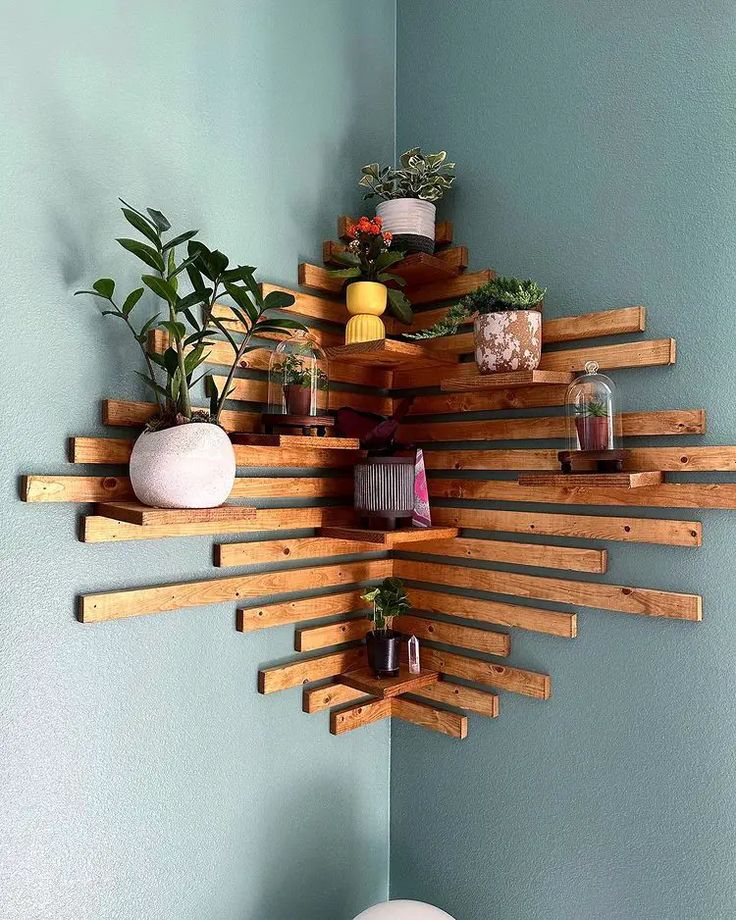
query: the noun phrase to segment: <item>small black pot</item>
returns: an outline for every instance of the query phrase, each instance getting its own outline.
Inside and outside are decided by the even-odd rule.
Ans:
[[[366,640],[368,661],[377,678],[385,678],[397,676],[399,672],[400,633],[389,629],[377,631],[373,629],[366,634]]]

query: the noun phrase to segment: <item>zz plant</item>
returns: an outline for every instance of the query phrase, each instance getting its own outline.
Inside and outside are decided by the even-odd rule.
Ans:
[[[305,327],[296,321],[267,316],[268,311],[286,309],[294,303],[294,296],[275,290],[264,298],[253,267],[241,265],[231,267],[228,257],[218,250],[212,251],[196,238],[198,230],[188,230],[165,239],[172,224],[160,211],[149,207],[144,214],[121,199],[123,217],[144,239],[121,237],[116,241],[148,269],[140,277],[142,284],[122,298],[118,296],[116,282],[110,278],[101,278],[92,283],[92,289],[75,292],[93,295],[104,303],[103,315],[115,316],[126,324],[141,352],[146,366],[146,372],[135,371],[153,392],[157,405],[157,413],[148,425],[154,430],[191,422],[203,421],[217,424],[230,391],[235,369],[254,346],[250,344],[253,336]],[[233,359],[221,393],[210,379],[210,411],[192,407],[191,390],[206,374],[197,372],[206,361],[218,335],[222,335],[232,349]],[[136,322],[133,312],[148,289],[156,297],[160,308],[141,322]],[[239,333],[215,315],[214,306],[223,295],[231,299],[230,307],[240,327]],[[163,350],[158,350],[150,340],[150,333],[156,329],[166,334],[167,342]],[[186,276],[192,289],[187,293],[181,292],[180,283]],[[177,249],[186,244],[185,257],[177,259]]]
[[[456,164],[447,161],[447,155],[445,151],[424,155],[419,147],[414,147],[401,154],[399,167],[382,166],[377,163],[368,164],[361,169],[361,178],[358,185],[368,190],[364,196],[364,200],[376,197],[383,200],[390,200],[402,198],[416,198],[431,202],[439,201],[451,187],[455,179],[454,171]]]

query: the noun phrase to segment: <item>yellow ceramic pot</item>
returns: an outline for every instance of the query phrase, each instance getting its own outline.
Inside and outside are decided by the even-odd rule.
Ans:
[[[362,342],[374,341],[384,339],[386,335],[385,327],[379,316],[361,313],[352,316],[346,325],[345,332],[345,344],[352,344]]]
[[[350,284],[346,291],[346,304],[348,313],[352,316],[360,314],[366,314],[379,317],[386,310],[388,290],[383,283],[368,281],[358,281]]]

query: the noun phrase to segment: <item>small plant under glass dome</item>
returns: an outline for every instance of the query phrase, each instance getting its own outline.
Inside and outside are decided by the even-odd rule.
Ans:
[[[563,472],[615,472],[621,470],[625,452],[618,449],[619,421],[616,412],[614,383],[610,378],[598,372],[598,364],[592,360],[585,363],[585,372],[569,385],[566,395],[566,414],[567,450],[559,454]]]
[[[316,426],[319,420],[321,428],[332,425],[332,419],[328,417],[329,389],[328,362],[323,350],[309,334],[297,329],[289,338],[281,341],[270,357],[268,380],[268,413],[263,419],[266,430],[308,429]]]

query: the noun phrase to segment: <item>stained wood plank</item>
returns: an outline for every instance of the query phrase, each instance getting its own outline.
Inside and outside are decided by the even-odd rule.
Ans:
[[[457,707],[473,713],[491,718],[498,717],[500,709],[498,696],[493,693],[465,686],[449,680],[442,676],[438,682],[420,691],[418,695],[424,699]]]
[[[302,709],[306,713],[311,714],[329,709],[333,706],[338,706],[353,702],[359,699],[367,700],[366,694],[333,681],[331,683],[318,687],[305,687],[303,691]]]
[[[392,713],[393,699],[383,699],[363,703],[338,711],[332,711],[330,715],[330,732],[334,735],[338,735],[390,717]]]
[[[450,249],[446,249],[436,254],[418,253],[411,254],[391,267],[391,272],[403,278],[408,284],[419,285],[455,276],[466,268],[468,263],[468,252],[466,247],[455,247]],[[329,266],[346,267],[339,257],[347,251],[347,246],[343,243],[325,239],[322,249],[322,258],[324,263]]]
[[[574,374],[566,372],[543,370],[533,370],[504,373],[443,378],[440,382],[440,390],[448,392],[483,391],[513,387],[524,388],[534,386],[544,386],[564,384],[568,384],[572,381]]]
[[[411,303],[415,305],[445,301],[464,296],[495,276],[495,272],[490,269],[485,269],[479,271],[467,272],[447,280],[419,286],[407,286],[405,293]]]
[[[422,653],[426,665],[447,675],[495,687],[500,689],[543,700],[549,699],[551,695],[551,679],[549,675],[474,658],[464,656],[454,653],[425,648]]]
[[[103,424],[112,426],[141,428],[159,412],[156,403],[108,399],[103,401],[102,408],[102,416]],[[260,415],[254,412],[224,410],[219,418],[223,428],[230,432],[241,431],[256,431],[260,423]],[[209,410],[205,407],[198,407],[205,411]]]
[[[367,609],[366,602],[360,597],[364,590],[360,588],[322,596],[285,601],[237,609],[237,629],[242,632],[246,632],[339,615],[345,615]]]
[[[328,435],[318,437],[306,435],[271,434],[239,434],[235,433],[230,436],[233,444],[237,446],[276,448],[299,450],[310,450],[317,446],[321,450],[332,450],[355,451],[360,449],[360,441],[356,438],[333,437]]]
[[[309,559],[316,560],[336,556],[382,551],[380,547],[370,543],[348,544],[344,541],[317,537],[309,537],[219,544],[215,546],[215,567],[228,567]]]
[[[317,657],[303,658],[284,664],[260,670],[258,674],[258,692],[265,694],[295,687],[308,682],[335,676],[348,668],[361,666],[365,660],[365,648],[356,648]]]
[[[643,472],[595,473],[568,473],[540,472],[522,473],[517,479],[519,486],[549,486],[567,488],[575,487],[590,488],[605,488],[610,487],[626,489],[633,489],[648,486],[658,486],[663,482],[664,478],[662,471],[647,471]]]
[[[360,366],[374,367],[379,366],[388,368],[414,366],[452,366],[453,359],[436,350],[431,349],[417,343],[388,339],[382,339],[373,341],[356,343],[327,348],[326,352],[328,359]]]
[[[422,563],[396,560],[394,564],[394,576],[448,586],[485,591],[491,593],[570,604],[625,613],[698,621],[702,619],[702,598],[696,595],[652,589],[595,582],[584,582],[486,569],[474,569],[457,566]]]
[[[21,483],[21,497],[24,502],[96,502],[117,499],[133,498],[129,477],[68,476],[28,475],[23,477]]]
[[[438,421],[427,423],[406,422],[399,429],[400,438],[406,442],[474,441],[513,440],[560,440],[566,438],[566,419],[561,416],[501,419],[449,422]],[[704,434],[706,425],[706,415],[703,409],[687,410],[667,410],[651,412],[634,412],[622,413],[620,417],[621,432],[624,437],[655,436],[671,436],[691,434]]]
[[[344,406],[348,406],[360,410],[387,416],[391,415],[393,411],[393,401],[390,397],[379,394],[350,392],[338,390],[331,388],[328,397],[328,407],[330,411],[336,411]],[[243,401],[266,405],[268,401],[268,385],[266,380],[257,380],[249,378],[235,377],[231,383],[231,392],[228,399],[234,401]],[[213,375],[213,379],[220,393],[224,389],[226,377],[222,375]]]
[[[511,564],[597,573],[604,573],[607,568],[607,550],[536,543],[526,543],[464,537],[440,541],[424,543],[410,551],[414,553],[475,560],[502,562]]]
[[[328,537],[334,540],[341,540],[355,542],[365,542],[389,548],[405,545],[413,545],[437,539],[451,539],[458,534],[458,528],[433,526],[428,528],[414,527],[398,528],[394,530],[374,530],[355,527],[326,527],[321,530],[321,536]]]
[[[296,630],[294,646],[297,651],[304,652],[317,650],[350,642],[364,640],[367,631],[372,628],[372,621],[367,618],[357,618],[330,624],[323,626],[307,627]]]
[[[313,477],[270,477],[252,476],[237,478],[230,497],[245,498],[326,498],[352,496],[353,490],[353,477],[343,476]]]
[[[287,310],[291,314],[298,314],[302,316],[323,320],[344,325],[347,319],[345,305],[343,300],[320,297],[297,290],[278,285],[263,283],[262,287],[264,296],[275,291],[283,291],[295,297],[295,303]]]
[[[239,334],[243,334],[247,331],[243,323],[239,321],[228,305],[224,304],[214,304],[213,315],[219,319],[228,329]],[[330,331],[319,328],[310,327],[309,334],[312,339],[323,348],[328,346],[342,343],[344,335],[336,331]],[[261,334],[260,338],[277,341],[290,337],[291,333],[288,329],[282,332],[266,333]],[[348,320],[347,315],[343,306],[344,321]],[[285,313],[294,314],[290,307]]]
[[[453,523],[460,527],[486,531],[533,534],[548,536],[560,536],[630,542],[636,542],[695,547],[702,545],[702,523],[694,521],[595,515],[583,515],[490,509],[467,509],[434,507],[432,512],[434,520],[440,523]]]
[[[544,386],[484,391],[480,393],[473,392],[465,393],[443,393],[435,395],[419,395],[415,396],[408,415],[438,415],[468,412],[552,407],[565,405],[566,386]]]
[[[454,738],[462,739],[466,738],[468,729],[467,716],[412,701],[401,698],[394,700],[392,706],[392,716],[430,730],[437,731]]]
[[[553,611],[509,603],[471,598],[444,592],[438,588],[434,589],[407,587],[407,595],[414,608],[432,613],[446,614],[459,618],[523,629],[566,638],[574,638],[577,633],[577,617],[575,613]]]
[[[435,246],[441,246],[453,243],[453,225],[452,221],[436,221],[435,230]],[[343,240],[349,240],[348,229],[356,223],[355,218],[345,215],[340,215],[337,220],[337,233],[339,238]]]
[[[326,566],[236,576],[83,595],[80,597],[79,618],[82,622],[88,622],[176,610],[192,607],[241,600],[251,597],[274,595],[285,591],[294,592],[361,582],[390,576],[392,569],[391,560],[369,560]]]
[[[520,486],[515,482],[492,480],[455,480],[434,478],[428,481],[430,496],[460,499],[493,500],[516,502],[553,503],[571,505],[635,506],[648,507],[731,510],[736,508],[736,485],[719,483],[664,483],[658,486],[633,489],[609,488],[567,488]]]
[[[236,505],[222,505],[217,507],[188,509],[150,507],[135,501],[100,502],[95,509],[101,516],[143,527],[199,523],[212,523],[227,522],[240,524],[244,522],[255,522],[256,514],[255,509]]]
[[[375,697],[384,699],[397,696],[403,693],[416,691],[435,682],[440,678],[438,673],[423,668],[420,674],[410,674],[407,667],[402,661],[399,674],[393,677],[377,678],[371,667],[365,666],[355,669],[348,669],[337,678],[339,682]]]
[[[509,655],[511,650],[510,636],[504,633],[453,624],[427,618],[407,614],[394,618],[394,627],[407,636],[415,635],[420,640],[431,641],[503,657]]]

